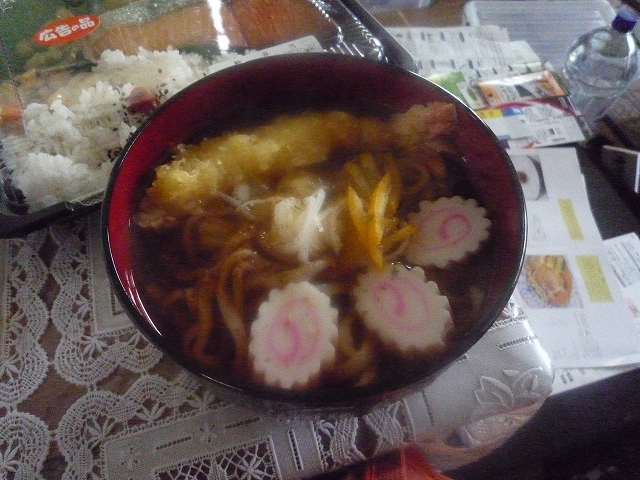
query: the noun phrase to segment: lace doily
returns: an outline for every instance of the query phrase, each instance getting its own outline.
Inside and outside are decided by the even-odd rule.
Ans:
[[[20,479],[45,478],[166,479],[258,479],[283,479],[308,477],[362,461],[412,442],[420,442],[429,453],[434,466],[448,468],[468,460],[461,451],[444,450],[452,436],[465,445],[465,453],[499,443],[528,419],[550,392],[554,370],[518,306],[512,301],[486,336],[425,389],[361,417],[347,416],[309,420],[270,417],[218,399],[207,386],[169,361],[133,327],[112,293],[102,261],[98,214],[54,226],[20,239],[0,241],[3,289],[0,331],[0,477]]]

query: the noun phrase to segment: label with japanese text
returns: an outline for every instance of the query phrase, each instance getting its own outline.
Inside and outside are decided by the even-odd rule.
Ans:
[[[38,44],[47,46],[58,45],[74,41],[85,36],[95,30],[98,26],[100,22],[98,15],[84,14],[65,18],[48,24],[38,30],[33,36],[33,40]]]

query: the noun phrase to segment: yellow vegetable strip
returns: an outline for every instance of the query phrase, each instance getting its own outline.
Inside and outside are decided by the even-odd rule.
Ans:
[[[399,205],[403,186],[402,183],[402,178],[394,158],[390,155],[385,159],[386,167],[386,174],[390,175],[390,180],[389,197],[387,207],[387,216],[391,217],[395,216],[397,210]]]
[[[375,264],[379,268],[383,268],[383,260],[382,249],[380,243],[384,233],[384,223],[386,208],[388,203],[391,178],[390,174],[385,174],[374,190],[369,207],[369,215],[367,219],[369,223],[366,247]]]
[[[358,195],[353,187],[348,187],[347,192],[347,203],[350,216],[355,227],[359,238],[365,250],[375,265],[379,268],[383,268],[383,248],[381,243],[384,235],[388,220],[386,216],[388,203],[390,198],[392,176],[390,173],[386,173],[377,185],[371,195],[368,207],[365,211],[364,202]],[[409,235],[408,231],[404,231],[401,235]]]
[[[362,242],[366,233],[366,214],[362,200],[358,195],[353,187],[349,186],[347,190],[347,203],[349,214],[358,234],[358,235]]]
[[[370,152],[364,152],[359,155],[360,168],[368,182],[371,186],[378,184],[380,180],[382,175],[379,170],[375,163],[373,156]]]
[[[407,224],[385,237],[383,239],[381,243],[383,250],[385,250],[390,247],[410,237],[414,233],[416,232],[417,228],[411,224]]]
[[[360,167],[353,160],[346,163],[344,167],[347,174],[350,180],[349,184],[354,188],[358,195],[365,197],[370,196],[372,191],[372,186],[368,182]]]

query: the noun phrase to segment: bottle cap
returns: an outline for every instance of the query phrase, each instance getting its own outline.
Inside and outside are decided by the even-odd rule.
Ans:
[[[616,30],[625,33],[631,31],[635,26],[638,20],[638,15],[634,12],[628,9],[624,9],[618,12],[612,23],[612,27]]]

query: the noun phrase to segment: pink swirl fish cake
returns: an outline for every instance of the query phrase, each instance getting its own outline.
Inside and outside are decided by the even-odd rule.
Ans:
[[[406,257],[409,262],[425,267],[430,266],[444,268],[451,262],[459,262],[465,260],[469,255],[478,251],[482,242],[488,239],[491,222],[486,216],[486,209],[480,207],[475,199],[464,199],[458,196],[449,198],[443,197],[435,201],[420,201],[420,211],[409,215],[409,222],[415,226],[417,230],[410,240],[406,252]]]
[[[439,288],[435,282],[426,280],[425,272],[419,267],[409,269],[398,263],[383,270],[372,269],[360,276],[354,292],[356,309],[361,316],[368,329],[376,334],[384,344],[404,353],[438,351],[444,347],[446,334],[453,326],[452,318],[448,298],[440,294]]]
[[[264,382],[268,385],[284,388],[295,388],[305,386],[317,378],[324,366],[332,363],[335,357],[335,345],[338,335],[337,321],[339,312],[330,305],[330,298],[308,282],[290,283],[281,290],[272,290],[267,300],[260,305],[257,318],[251,325],[249,352],[255,374],[264,378]]]

